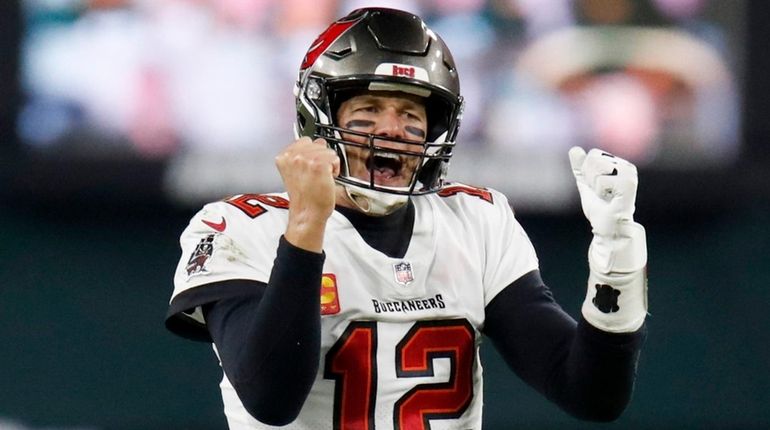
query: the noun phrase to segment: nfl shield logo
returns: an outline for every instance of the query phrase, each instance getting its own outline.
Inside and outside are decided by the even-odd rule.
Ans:
[[[414,278],[411,263],[403,261],[393,265],[395,277],[396,282],[405,286],[410,282],[414,281]]]

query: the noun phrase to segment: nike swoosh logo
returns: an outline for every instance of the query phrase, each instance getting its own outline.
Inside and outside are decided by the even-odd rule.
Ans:
[[[211,221],[203,220],[201,221],[204,223],[208,226],[215,230],[219,232],[223,232],[225,230],[226,226],[226,221],[224,217],[222,217],[222,221],[219,223],[215,223]]]

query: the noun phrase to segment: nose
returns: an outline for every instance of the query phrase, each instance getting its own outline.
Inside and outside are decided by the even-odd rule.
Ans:
[[[399,114],[395,109],[389,108],[382,111],[376,123],[375,129],[373,134],[380,136],[388,137],[392,138],[405,139],[406,135],[404,125],[402,119]]]

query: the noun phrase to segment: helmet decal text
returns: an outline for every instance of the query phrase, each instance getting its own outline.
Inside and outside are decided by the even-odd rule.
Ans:
[[[420,67],[405,64],[391,63],[380,63],[375,70],[375,75],[382,75],[400,77],[405,77],[415,79],[426,82],[430,82],[429,74],[426,70]]]

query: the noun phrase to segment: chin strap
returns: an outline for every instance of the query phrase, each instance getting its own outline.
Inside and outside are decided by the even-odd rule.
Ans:
[[[409,196],[405,195],[392,194],[379,191],[344,185],[344,189],[347,196],[360,211],[366,214],[374,216],[384,216],[389,214],[404,206],[408,202]]]

